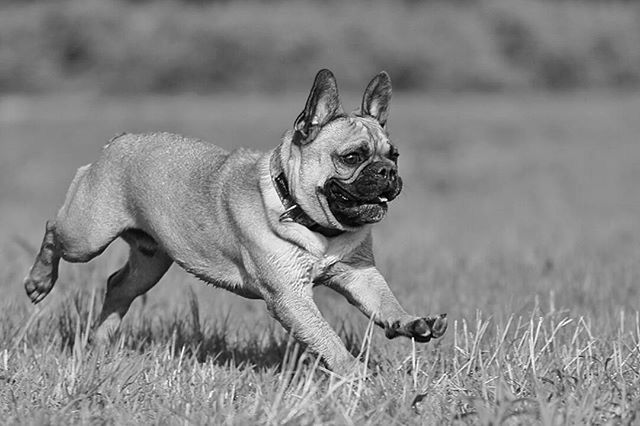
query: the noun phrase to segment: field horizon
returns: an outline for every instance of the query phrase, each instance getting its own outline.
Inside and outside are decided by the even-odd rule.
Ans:
[[[528,424],[633,423],[640,408],[640,315],[637,307],[640,272],[639,119],[639,93],[583,92],[557,95],[526,93],[395,96],[390,117],[390,135],[400,151],[399,169],[406,186],[374,233],[374,247],[378,266],[404,307],[419,315],[448,312],[449,328],[443,339],[427,344],[387,339],[340,296],[322,287],[314,295],[322,312],[355,354],[364,347],[371,373],[367,379],[357,372],[345,381],[327,376],[313,355],[291,342],[260,301],[250,301],[200,283],[175,266],[127,315],[119,339],[104,352],[91,344],[91,326],[99,311],[106,278],[125,261],[125,244],[116,241],[103,255],[86,265],[61,263],[60,278],[52,293],[35,309],[28,301],[21,284],[40,242],[46,220],[54,215],[77,168],[94,160],[108,139],[119,132],[169,131],[211,141],[229,150],[241,146],[266,151],[275,147],[304,104],[305,94],[117,97],[89,96],[6,96],[0,98],[0,236],[0,290],[0,416],[6,424],[139,423],[164,424],[284,424]],[[346,109],[358,105],[359,94],[345,94]]]

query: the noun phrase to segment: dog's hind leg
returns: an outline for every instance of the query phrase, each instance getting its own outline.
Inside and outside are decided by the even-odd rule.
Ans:
[[[47,221],[45,234],[41,246],[40,250],[36,257],[35,261],[24,281],[25,290],[33,303],[39,303],[52,289],[58,276],[58,268],[60,257],[59,247],[56,240],[54,221]]]
[[[160,248],[152,237],[142,231],[134,230],[127,230],[121,236],[130,246],[130,252],[128,261],[122,268],[110,276],[107,283],[107,290],[100,317],[95,339],[100,344],[108,343],[118,328],[124,316],[135,298],[145,293],[157,283],[172,264],[172,259]]]
[[[57,279],[59,262],[61,258],[70,262],[87,262],[103,252],[106,247],[116,238],[121,231],[118,227],[109,228],[102,226],[100,230],[88,229],[79,222],[74,221],[68,217],[58,215],[58,219],[47,221],[45,234],[38,254],[33,265],[24,281],[25,289],[32,302],[36,304],[43,300],[52,289]]]
[[[46,230],[40,250],[33,265],[24,281],[25,290],[33,303],[39,303],[51,291],[58,275],[58,266],[61,258],[69,262],[87,262],[101,253],[127,226],[131,221],[125,209],[116,202],[121,198],[108,193],[112,189],[107,185],[96,185],[96,177],[90,177],[90,165],[79,168],[67,192],[64,204],[60,209],[55,220],[49,220],[46,225]]]

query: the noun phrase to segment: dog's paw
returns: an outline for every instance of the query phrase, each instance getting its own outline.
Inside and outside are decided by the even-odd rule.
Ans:
[[[439,314],[441,315],[418,318],[402,325],[398,320],[385,329],[386,338],[387,337],[391,339],[398,336],[404,336],[412,338],[419,342],[428,342],[432,339],[441,337],[445,333],[447,326],[446,314]]]
[[[49,293],[52,289],[57,277],[57,268],[52,267],[49,265],[42,265],[38,262],[31,270],[23,282],[24,288],[32,303],[37,304],[43,300]]]

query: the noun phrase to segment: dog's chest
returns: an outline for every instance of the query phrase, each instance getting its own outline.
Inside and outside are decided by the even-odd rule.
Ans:
[[[323,276],[332,266],[348,257],[361,246],[367,235],[366,232],[347,233],[334,238],[326,238],[318,234],[314,233],[317,239],[313,249],[310,253],[313,259],[313,267],[311,273],[312,282],[319,277]]]

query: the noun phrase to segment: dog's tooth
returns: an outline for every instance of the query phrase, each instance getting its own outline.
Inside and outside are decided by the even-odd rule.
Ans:
[[[379,202],[388,202],[388,199],[385,197],[379,197]]]

